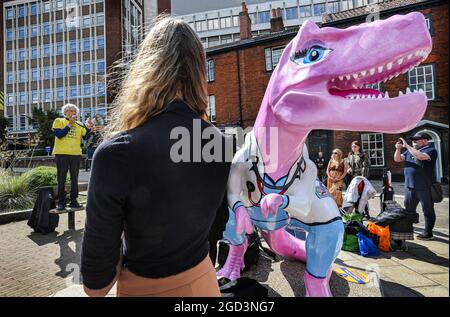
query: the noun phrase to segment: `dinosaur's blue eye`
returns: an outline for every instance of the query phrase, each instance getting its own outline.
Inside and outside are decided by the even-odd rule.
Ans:
[[[330,49],[319,46],[316,45],[308,49],[302,50],[304,51],[299,51],[295,53],[291,56],[291,60],[295,63],[299,65],[304,65],[313,64],[318,62],[324,59],[332,50],[333,49]]]

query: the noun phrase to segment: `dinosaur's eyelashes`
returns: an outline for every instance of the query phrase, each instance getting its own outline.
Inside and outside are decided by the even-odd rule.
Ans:
[[[315,45],[310,48],[295,52],[291,57],[291,61],[299,65],[304,65],[313,64],[318,62],[324,59],[332,50],[332,49],[322,47],[322,46]]]

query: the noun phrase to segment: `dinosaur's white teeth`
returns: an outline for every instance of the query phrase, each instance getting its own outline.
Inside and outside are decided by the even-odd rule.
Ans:
[[[408,87],[406,90],[406,94],[410,94],[411,92],[410,88]]]
[[[399,97],[403,95],[403,92],[401,91],[399,91]]]
[[[394,63],[390,62],[386,65],[388,70],[391,70],[393,65],[393,64]]]
[[[403,62],[404,58],[401,58],[397,60],[398,65],[401,65]]]
[[[379,94],[377,98],[379,99],[383,99],[383,95],[381,94]]]
[[[343,81],[342,80],[345,78],[343,76],[339,76],[339,80]]]
[[[384,98],[388,99],[389,97],[389,93],[386,91],[384,95]]]
[[[375,73],[375,68],[371,68],[373,69],[370,69],[370,75],[374,75]]]
[[[347,80],[350,80],[351,76],[349,75],[347,75],[345,76]]]
[[[384,67],[383,66],[379,66],[378,69],[378,73],[382,73]]]
[[[412,59],[413,55],[412,53],[408,55],[407,58],[408,60]]]
[[[425,91],[423,89],[419,89],[419,93],[424,94],[425,94]]]
[[[352,75],[354,79],[357,79],[358,77],[358,73],[357,75],[356,73]]]
[[[362,71],[361,73],[362,77],[365,77],[367,73],[367,71]]]

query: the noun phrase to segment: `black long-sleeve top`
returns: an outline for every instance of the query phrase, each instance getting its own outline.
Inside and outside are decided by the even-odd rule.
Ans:
[[[105,287],[114,279],[117,264],[120,258],[120,249],[123,243],[123,264],[132,272],[142,277],[155,278],[165,277],[180,273],[193,267],[202,261],[209,252],[208,235],[217,210],[221,204],[225,194],[230,162],[225,162],[225,150],[222,146],[221,162],[206,162],[202,157],[201,162],[192,162],[195,141],[199,143],[203,148],[213,137],[224,145],[228,143],[220,132],[207,122],[202,120],[183,102],[175,102],[170,104],[164,112],[151,119],[139,127],[119,134],[101,144],[94,153],[86,210],[87,215],[82,246],[81,269],[84,285],[91,289],[100,289]],[[174,162],[171,157],[175,149],[179,150],[181,135],[187,136],[187,131],[192,139],[185,148],[190,153],[191,162]],[[215,132],[206,139],[202,139],[199,133],[193,130],[203,130],[207,128]]]

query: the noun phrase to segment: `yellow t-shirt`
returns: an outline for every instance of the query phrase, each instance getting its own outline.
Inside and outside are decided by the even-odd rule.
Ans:
[[[67,134],[67,135],[61,138],[55,137],[54,148],[52,154],[78,155],[82,154],[81,146],[82,138],[86,135],[87,131],[84,127],[80,126],[81,122],[76,122],[79,124],[74,124]],[[58,118],[53,121],[52,130],[57,129],[61,129],[65,128],[68,124],[69,120],[65,118]]]

